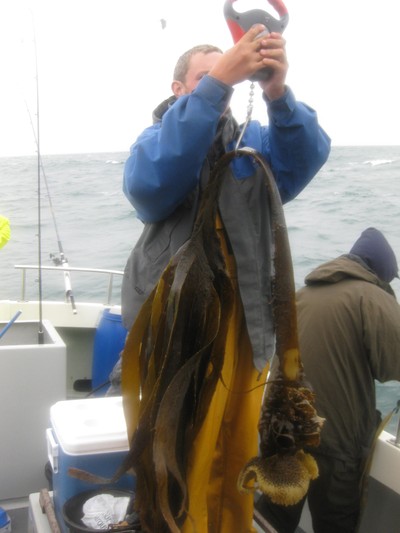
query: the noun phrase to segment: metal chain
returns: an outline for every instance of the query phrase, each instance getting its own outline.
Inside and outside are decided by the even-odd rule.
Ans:
[[[235,150],[238,150],[239,147],[246,129],[250,121],[252,116],[254,97],[254,90],[255,86],[254,82],[251,82],[250,87],[249,97],[247,109],[247,114],[246,119],[242,127],[239,137],[237,141]]]

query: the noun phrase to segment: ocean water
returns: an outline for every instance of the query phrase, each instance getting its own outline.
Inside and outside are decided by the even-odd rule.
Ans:
[[[333,147],[329,160],[314,179],[296,199],[285,206],[285,213],[292,253],[296,286],[300,287],[306,274],[320,263],[347,252],[364,229],[372,225],[381,230],[393,247],[400,262],[400,233],[398,228],[400,209],[400,146],[376,147]],[[43,265],[52,265],[50,254],[58,255],[60,243],[71,267],[100,268],[122,271],[130,251],[140,234],[142,226],[122,192],[123,165],[129,153],[124,152],[42,156],[45,179],[41,178],[41,258]],[[0,158],[0,213],[10,219],[12,232],[11,240],[0,252],[0,299],[20,297],[21,273],[13,267],[17,264],[38,264],[38,168],[37,155],[22,157]],[[72,287],[76,301],[93,301],[106,294],[107,280],[100,286],[97,276],[72,274]],[[400,385],[396,381],[377,385],[378,406],[384,415],[395,407],[400,395]],[[59,299],[63,291],[63,279],[60,272],[43,274],[42,289],[44,298]],[[28,274],[27,297],[36,299],[38,294],[37,273]],[[115,280],[113,296],[114,303],[119,303],[120,280]],[[391,284],[400,302],[400,281],[396,280]],[[398,417],[394,417],[388,429],[392,432],[396,431]]]

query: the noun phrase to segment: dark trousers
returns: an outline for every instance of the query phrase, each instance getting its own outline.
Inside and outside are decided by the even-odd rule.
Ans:
[[[360,511],[361,496],[360,489],[361,466],[359,461],[342,461],[326,456],[313,453],[319,468],[319,477],[310,483],[308,494],[308,503],[312,519],[314,533],[354,533],[357,527]],[[285,507],[276,505],[270,502],[265,496],[261,496],[256,505],[257,508],[276,530],[280,533],[294,533],[300,521],[305,499],[293,506]]]

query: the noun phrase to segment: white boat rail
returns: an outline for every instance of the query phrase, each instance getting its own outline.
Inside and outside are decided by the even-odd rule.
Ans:
[[[400,448],[400,418],[399,420],[397,430],[396,437],[390,440],[389,442],[398,448]]]
[[[92,268],[75,267],[51,266],[47,266],[49,265],[39,267],[38,265],[14,265],[14,268],[22,270],[21,298],[22,302],[26,300],[26,274],[28,270],[39,270],[40,267],[43,270],[51,270],[60,272],[81,272],[88,273],[105,274],[109,276],[107,294],[107,304],[111,304],[112,294],[113,288],[114,276],[123,276],[123,271],[116,270]]]

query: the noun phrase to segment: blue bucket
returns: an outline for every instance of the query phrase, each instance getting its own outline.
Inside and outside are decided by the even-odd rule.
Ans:
[[[127,331],[122,324],[121,315],[110,312],[110,309],[105,309],[103,312],[95,334],[94,341],[92,368],[92,391],[99,387],[101,388],[92,395],[97,396],[104,396],[109,386],[108,380],[111,372],[118,359],[125,342]]]

